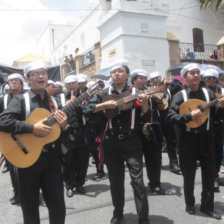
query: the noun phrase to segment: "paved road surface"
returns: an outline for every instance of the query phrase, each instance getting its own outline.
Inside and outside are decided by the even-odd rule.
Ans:
[[[185,212],[185,208],[183,192],[183,183],[182,176],[171,173],[168,169],[168,161],[167,154],[163,152],[163,165],[164,169],[162,171],[162,186],[166,189],[167,195],[161,196],[151,194],[147,187],[150,212],[150,218],[151,224],[216,224],[220,224],[224,223],[224,187],[221,187],[221,192],[215,195],[215,207],[218,212],[223,215],[223,220],[216,220],[208,218],[199,211],[200,205],[201,180],[200,175],[200,169],[198,169],[195,183],[196,207],[196,215],[189,215]],[[86,185],[87,195],[82,195],[76,194],[71,198],[67,198],[65,195],[66,205],[66,224],[109,224],[112,216],[113,208],[111,204],[111,200],[107,175],[103,180],[97,182],[92,180],[92,178],[95,172],[95,167],[90,162]],[[0,174],[0,224],[22,224],[23,222],[21,210],[19,206],[12,206],[9,201],[12,194],[9,175],[8,173],[4,174]],[[126,178],[125,182],[126,190],[126,201],[124,213],[125,213],[122,224],[137,224],[137,219],[133,196],[132,190],[130,186],[130,179],[128,171],[126,169]],[[48,223],[48,215],[46,207],[42,206],[40,207],[41,223],[46,224]],[[147,185],[147,181],[145,169],[144,170],[145,184]]]

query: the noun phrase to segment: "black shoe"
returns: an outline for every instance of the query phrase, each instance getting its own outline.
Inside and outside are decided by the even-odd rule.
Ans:
[[[214,182],[214,192],[219,193],[220,192],[218,179],[217,177]]]
[[[219,178],[218,179],[218,183],[220,186],[224,186],[224,180]]]
[[[104,171],[100,171],[95,174],[97,175],[93,175],[95,176],[91,179],[95,180],[98,180],[105,176],[105,175]]]
[[[20,204],[19,200],[17,196],[14,196],[10,199],[11,205],[19,205]]]
[[[77,186],[76,189],[77,192],[81,194],[85,194],[86,193],[86,189],[82,186]]]
[[[9,171],[9,167],[8,166],[4,166],[2,169],[2,173],[5,173]]]
[[[68,189],[66,192],[66,196],[69,197],[73,197],[74,191],[73,193],[73,189]]]
[[[194,215],[195,213],[195,206],[191,206],[187,205],[186,208],[186,212],[190,214],[190,215]]]
[[[110,224],[120,224],[122,220],[122,218],[116,217],[112,217]]]
[[[170,171],[171,172],[172,172],[176,174],[181,174],[181,171],[179,166],[177,165],[179,164],[173,164],[172,166],[171,164]]]
[[[201,212],[207,215],[212,218],[219,220],[221,219],[221,215],[220,215],[213,211],[209,211],[204,209],[200,209]]]
[[[154,193],[158,194],[159,195],[165,195],[166,193],[164,189],[163,189],[159,186],[155,187],[151,187],[151,191]]]

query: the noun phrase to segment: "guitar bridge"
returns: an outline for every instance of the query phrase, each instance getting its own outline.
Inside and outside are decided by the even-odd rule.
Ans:
[[[19,142],[21,141],[17,138],[17,136],[12,134],[11,136],[12,138],[18,145],[25,154],[28,154],[29,153],[25,147],[22,143],[23,142]]]

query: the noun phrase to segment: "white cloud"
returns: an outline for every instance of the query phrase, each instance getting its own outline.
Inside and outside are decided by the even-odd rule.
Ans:
[[[0,28],[1,32],[0,39],[0,63],[11,65],[13,61],[17,59],[35,51],[35,39],[44,27],[47,25],[48,21],[55,23],[65,23],[70,20],[63,15],[59,12],[55,11],[48,11],[48,8],[38,0],[0,0]]]

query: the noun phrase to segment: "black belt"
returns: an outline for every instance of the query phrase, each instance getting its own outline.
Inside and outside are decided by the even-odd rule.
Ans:
[[[117,139],[118,140],[125,140],[136,136],[136,134],[135,133],[132,133],[128,134],[120,134],[116,135],[114,134],[110,134],[109,136]]]

